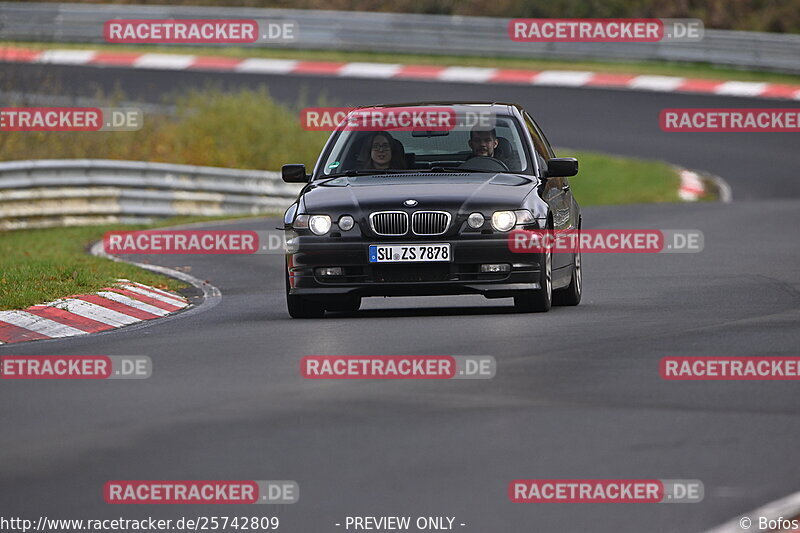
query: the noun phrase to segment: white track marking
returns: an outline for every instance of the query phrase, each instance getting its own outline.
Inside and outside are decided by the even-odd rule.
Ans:
[[[627,86],[634,89],[640,89],[658,91],[665,91],[669,92],[673,91],[686,81],[685,78],[668,76],[655,76],[644,75],[635,77]]]
[[[268,59],[256,58],[251,58],[243,61],[234,67],[234,71],[250,73],[265,73],[284,74],[292,72],[298,63],[298,61],[294,60]]]
[[[171,297],[166,296],[160,293],[129,284],[124,284],[119,286],[119,288],[158,300],[167,304],[173,305],[181,308],[187,306],[188,302]]]
[[[0,321],[8,323],[48,337],[62,337],[86,334],[88,332],[71,327],[52,320],[28,313],[24,311],[2,311],[0,314]]]
[[[594,72],[580,71],[550,71],[546,70],[541,72],[533,78],[532,83],[536,85],[565,86],[582,86],[589,82],[594,75]]]
[[[371,63],[353,62],[347,64],[339,70],[338,75],[340,76],[366,78],[390,78],[396,75],[402,69],[402,65],[398,64],[376,63]]]
[[[190,55],[156,54],[143,54],[134,61],[133,67],[138,68],[146,68],[170,70],[182,70],[187,68],[196,60],[196,56]]]
[[[158,288],[131,281],[126,279],[118,279],[117,281],[132,285],[148,291],[158,293],[162,295],[182,302],[186,302],[186,299],[176,293],[172,293]]]
[[[490,68],[468,67],[449,67],[439,72],[435,79],[438,81],[476,82],[480,83],[485,82],[492,78],[496,73],[498,69]]]
[[[124,305],[159,316],[163,316],[169,314],[170,312],[161,308],[159,308],[143,302],[115,292],[105,291],[101,291],[96,294],[102,297]]]
[[[729,81],[720,85],[713,90],[714,93],[720,95],[745,96],[759,96],[769,85],[765,83],[751,82]]]
[[[705,192],[705,188],[698,174],[686,169],[680,170],[681,185],[679,191],[679,196],[685,201],[697,201],[700,196]]]
[[[115,327],[119,327],[143,321],[141,319],[112,310],[83,300],[73,299],[66,299],[46,304],[53,307],[66,310],[72,313]]]
[[[773,99],[800,100],[800,89],[783,96],[763,96],[773,87],[782,87],[768,83],[739,81],[718,81],[714,87],[681,90],[681,85],[688,81],[706,81],[711,82],[715,80],[688,80],[681,77],[646,75],[639,75],[621,87],[618,83],[608,84],[601,82],[594,84],[594,88],[612,87],[616,89],[648,90],[659,92],[683,92]],[[421,66],[387,63],[350,62],[328,72],[313,73],[317,75],[381,79],[393,78],[407,69]],[[203,69],[202,61],[218,59],[214,57],[155,53],[139,55],[128,68],[149,68],[171,70],[183,70],[191,68]],[[445,67],[421,76],[413,76],[418,80],[478,83],[492,83],[499,70],[490,68],[470,67]],[[297,60],[257,58],[245,58],[238,62],[224,66],[222,70],[245,73],[290,74],[295,73],[302,62]],[[532,70],[529,83],[536,85],[575,87],[585,86],[601,73],[577,71],[549,71],[538,72]],[[28,58],[15,59],[22,62],[63,64],[90,64],[99,52],[92,50],[53,49],[41,51]],[[526,83],[515,75],[510,81]],[[217,72],[220,67],[216,66],[212,69]],[[8,48],[12,54],[16,48]]]
[[[90,62],[96,56],[97,52],[89,50],[47,50],[41,53],[33,62],[59,64],[85,64]]]

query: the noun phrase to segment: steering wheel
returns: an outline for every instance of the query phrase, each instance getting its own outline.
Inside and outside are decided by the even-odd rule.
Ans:
[[[509,167],[501,160],[488,156],[473,156],[458,166],[460,168],[480,170],[488,170],[490,171],[495,170],[506,171],[506,172],[510,171]]]

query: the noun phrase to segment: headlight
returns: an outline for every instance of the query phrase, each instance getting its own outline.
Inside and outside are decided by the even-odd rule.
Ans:
[[[310,229],[315,235],[324,235],[331,229],[331,217],[327,215],[311,215],[303,214],[297,216],[295,219],[292,227],[295,229]]]
[[[471,228],[476,229],[480,228],[484,224],[485,220],[483,214],[476,212],[469,215],[468,220],[468,224]]]
[[[354,227],[354,220],[352,216],[348,215],[344,215],[339,218],[338,225],[339,228],[344,231],[348,231]]]
[[[332,224],[330,216],[326,215],[312,215],[309,220],[309,228],[314,234],[319,235],[323,235],[329,232]]]
[[[516,224],[516,214],[512,211],[497,211],[492,214],[491,225],[496,231],[505,232],[510,231]]]

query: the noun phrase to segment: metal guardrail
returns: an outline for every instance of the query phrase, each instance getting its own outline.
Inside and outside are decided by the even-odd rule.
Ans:
[[[397,52],[502,57],[564,59],[650,60],[698,62],[752,69],[800,73],[800,35],[718,30],[707,30],[701,42],[614,43],[524,43],[511,41],[507,34],[508,19],[501,18],[359,12],[227,7],[208,7],[153,5],[130,5],[0,2],[0,41],[37,41],[67,43],[102,43],[103,22],[110,19],[233,18],[297,22],[297,38],[290,42],[263,42],[250,45],[282,48]]]
[[[298,194],[300,186],[283,183],[279,172],[247,170],[127,161],[82,159],[78,160],[48,160],[0,162],[0,230],[85,224],[121,222],[126,223],[145,222],[155,218],[183,215],[230,215],[267,213],[285,209]]]

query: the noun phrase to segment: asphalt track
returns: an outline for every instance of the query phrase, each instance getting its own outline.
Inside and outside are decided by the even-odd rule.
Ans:
[[[699,532],[800,489],[798,390],[793,382],[667,382],[659,378],[658,361],[665,355],[796,356],[800,340],[800,273],[796,227],[800,227],[800,153],[797,134],[667,134],[658,130],[657,113],[664,107],[798,107],[794,104],[732,98],[623,91],[264,76],[29,66],[14,67],[16,89],[40,90],[43,72],[56,77],[62,91],[88,94],[89,87],[121,85],[135,99],[155,101],[164,93],[217,80],[227,86],[266,84],[281,101],[294,102],[302,89],[312,98],[321,91],[338,104],[446,99],[515,101],[529,108],[555,145],[663,159],[723,176],[732,185],[735,202],[584,208],[585,228],[666,228],[703,230],[706,249],[698,254],[584,254],[585,301],[577,308],[554,308],[548,315],[514,315],[508,300],[488,301],[479,297],[368,299],[357,316],[298,321],[289,319],[285,309],[280,256],[150,256],[159,265],[192,267],[191,273],[220,287],[223,301],[207,312],[104,335],[0,347],[0,354],[150,355],[155,375],[147,381],[2,382],[0,386],[0,507],[5,516],[67,518],[279,515],[285,532],[334,532],[347,515],[455,515],[458,530],[480,532]],[[293,479],[301,486],[301,502],[288,507],[111,506],[102,502],[101,487],[110,479]],[[495,355],[498,376],[488,381],[306,381],[299,376],[299,358],[314,354]],[[510,504],[507,494],[508,481],[521,478],[701,479],[707,495],[701,504]],[[225,228],[274,229],[277,219],[231,223]]]

